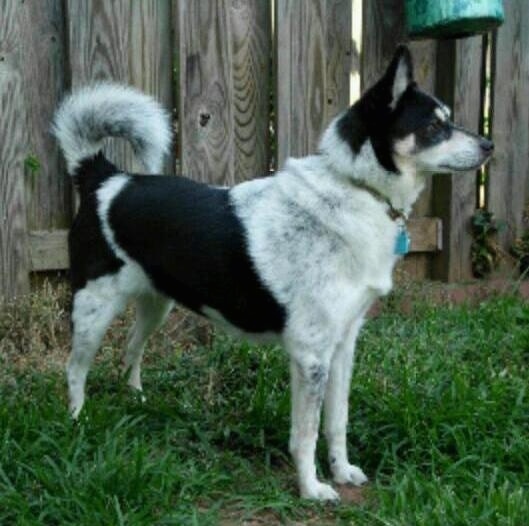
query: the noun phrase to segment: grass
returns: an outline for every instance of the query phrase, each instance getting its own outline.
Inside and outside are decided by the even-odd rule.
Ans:
[[[69,340],[65,291],[50,287],[3,310],[0,316],[0,525],[174,525],[287,524],[527,526],[529,516],[529,307],[515,297],[500,297],[473,307],[433,307],[422,303],[405,316],[389,306],[367,324],[360,341],[352,390],[349,437],[351,456],[371,477],[370,485],[353,501],[334,506],[307,503],[298,498],[292,464],[287,452],[289,417],[287,363],[281,349],[251,346],[217,335],[210,344],[173,343],[183,324],[176,316],[151,343],[143,375],[148,402],[142,403],[124,386],[117,367],[126,332],[126,320],[115,324],[89,377],[88,400],[80,422],[74,425],[66,412],[66,390],[62,367]],[[318,451],[320,474],[328,478],[323,441]]]

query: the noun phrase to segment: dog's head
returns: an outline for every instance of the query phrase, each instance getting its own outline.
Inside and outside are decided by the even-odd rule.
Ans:
[[[455,125],[450,119],[450,110],[440,101],[421,90],[413,79],[413,67],[411,55],[407,47],[399,46],[383,77],[363,95],[336,123],[336,130],[342,139],[350,145],[354,154],[358,154],[366,141],[370,141],[378,163],[389,172],[400,174],[402,167],[410,167],[419,172],[450,172],[476,169],[489,158],[493,150],[493,142]]]

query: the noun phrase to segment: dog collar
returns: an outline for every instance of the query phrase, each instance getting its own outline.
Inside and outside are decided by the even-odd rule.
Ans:
[[[391,220],[398,223],[398,233],[395,241],[394,254],[401,256],[408,254],[410,247],[411,241],[408,230],[406,226],[407,215],[404,210],[395,208],[389,199],[376,189],[360,181],[351,181],[353,185],[360,189],[367,191],[374,197],[387,205],[387,213]]]
[[[368,185],[361,181],[355,180],[351,180],[351,183],[358,188],[366,191],[369,193],[379,201],[382,202],[388,206],[387,213],[388,215],[393,221],[400,220],[404,223],[407,219],[407,215],[403,209],[399,209],[395,208],[388,197],[384,196],[381,192],[374,188]]]

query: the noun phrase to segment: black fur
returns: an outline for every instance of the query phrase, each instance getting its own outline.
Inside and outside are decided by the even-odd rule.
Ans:
[[[268,331],[281,332],[285,322],[285,311],[260,280],[249,257],[245,232],[232,207],[228,190],[216,188],[181,177],[134,175],[112,203],[109,212],[109,222],[117,243],[130,257],[139,262],[159,291],[198,313],[206,306],[217,310],[232,324],[248,332],[259,333]]]
[[[117,272],[123,263],[120,259],[116,258],[102,234],[100,221],[97,212],[96,191],[105,180],[118,172],[115,166],[111,163],[100,153],[94,157],[82,161],[74,176],[74,183],[78,189],[80,197],[80,206],[69,233],[70,276],[73,292],[83,288],[89,280]]]

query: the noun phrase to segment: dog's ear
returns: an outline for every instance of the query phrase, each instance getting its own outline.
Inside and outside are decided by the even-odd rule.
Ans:
[[[399,45],[396,50],[393,58],[386,71],[385,76],[386,80],[391,88],[391,94],[392,98],[391,107],[394,109],[402,95],[413,81],[413,65],[411,53],[406,45]]]

